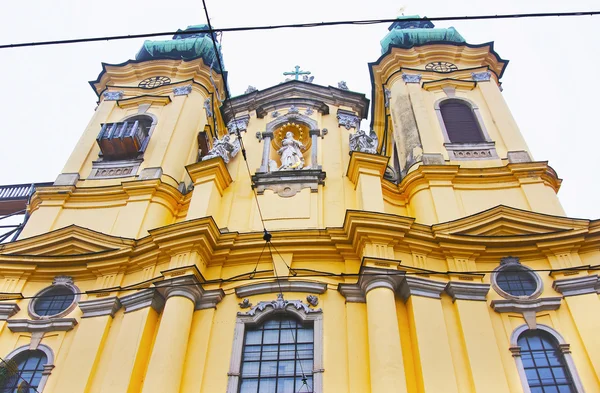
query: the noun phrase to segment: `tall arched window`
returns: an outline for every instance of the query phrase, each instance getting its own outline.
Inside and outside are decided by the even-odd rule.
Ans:
[[[14,393],[39,391],[43,375],[44,367],[48,360],[46,354],[40,350],[26,350],[19,353],[6,363],[3,363],[0,369],[0,393]]]
[[[440,109],[443,122],[449,139],[451,143],[477,143],[486,142],[482,130],[471,106],[466,101],[455,99],[448,99],[440,103]]]
[[[522,380],[524,393],[584,393],[583,388],[570,353],[570,347],[558,332],[546,325],[538,324],[536,329],[530,329],[524,324],[514,331],[511,340],[511,351],[517,363],[517,367]]]
[[[313,392],[314,333],[312,323],[300,323],[293,317],[284,315],[271,318],[259,326],[249,328],[245,330],[242,358],[239,393],[276,392]]]

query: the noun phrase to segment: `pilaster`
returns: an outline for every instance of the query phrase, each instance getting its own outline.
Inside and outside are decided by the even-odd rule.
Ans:
[[[347,172],[348,177],[355,187],[358,209],[379,212],[384,212],[384,204],[381,181],[388,163],[388,157],[359,152],[352,152]]]
[[[596,291],[597,286],[599,282],[598,275],[592,275],[590,276],[584,276],[567,279],[556,280],[553,285],[553,288],[564,296],[566,302],[569,310],[573,318],[574,324],[583,342],[585,349],[592,364],[597,377],[600,381],[600,341],[598,338],[598,328],[600,325],[600,299]]]
[[[470,283],[451,281],[447,284],[446,292],[452,297],[457,310],[467,355],[467,360],[469,364],[474,386],[474,391],[478,393],[510,393],[495,335],[486,301],[486,296],[491,285],[482,283]]]
[[[194,185],[194,189],[187,215],[188,220],[202,217],[211,216],[216,220],[224,190],[231,184],[232,179],[222,158],[218,157],[216,158],[200,162],[186,166],[186,169]]]

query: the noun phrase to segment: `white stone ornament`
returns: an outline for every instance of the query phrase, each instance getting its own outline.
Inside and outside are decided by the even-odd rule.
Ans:
[[[178,86],[173,88],[173,92],[175,96],[187,95],[191,93],[192,89],[192,85],[190,84],[183,86]]]
[[[350,135],[349,136],[350,151],[354,151],[368,153],[373,154],[377,154],[378,140],[376,133],[372,129],[368,136],[364,130],[360,130],[355,133]]]
[[[230,140],[231,139],[229,135],[226,135],[221,139],[214,138],[213,143],[213,147],[209,150],[208,154],[202,157],[202,162],[217,157],[221,157],[225,163],[229,163],[230,158],[234,158],[241,149],[239,140],[235,139],[232,143]]]

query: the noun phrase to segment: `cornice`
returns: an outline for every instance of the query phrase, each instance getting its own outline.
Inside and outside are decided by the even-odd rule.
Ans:
[[[6,321],[6,320],[20,311],[20,307],[15,303],[6,303],[2,302],[1,304],[0,302],[0,321]]]
[[[597,292],[598,285],[600,282],[598,274],[566,279],[558,279],[553,281],[553,289],[560,293],[565,297],[571,296],[588,294]]]
[[[167,96],[150,95],[144,94],[145,95],[134,96],[134,97],[117,100],[117,104],[120,108],[125,109],[135,107],[137,108],[140,105],[145,104],[159,106],[163,106],[167,105],[172,102],[171,97]]]
[[[72,330],[77,324],[77,320],[73,318],[55,318],[51,319],[41,319],[37,320],[21,319],[8,319],[7,324],[8,328],[13,332],[22,332],[35,333],[39,332],[68,331]]]
[[[164,307],[165,299],[154,289],[145,289],[120,297],[119,300],[125,309],[125,313],[131,312],[148,307],[152,307],[156,311],[160,313]]]
[[[458,79],[448,78],[444,78],[435,80],[422,82],[422,88],[428,91],[439,90],[443,89],[445,87],[454,87],[455,89],[468,90],[473,90],[477,85],[477,81],[467,81]]]
[[[167,59],[140,61],[132,60],[118,64],[112,64],[102,63],[102,70],[97,79],[89,82],[91,86],[99,97],[104,90],[109,86],[121,86],[135,83],[132,87],[137,87],[137,82],[151,76],[164,75],[174,80],[174,84],[183,81],[188,81],[192,79],[202,85],[208,91],[213,91],[211,76],[219,90],[224,90],[224,76],[216,72],[212,72],[209,66],[205,65],[203,59],[199,57],[198,58],[189,60],[177,60]]]
[[[452,297],[453,301],[460,300],[486,301],[486,297],[488,293],[490,288],[490,284],[478,283],[468,283],[456,281],[449,281],[445,289],[448,294]]]
[[[196,185],[207,182],[212,180],[217,187],[218,191],[222,195],[225,189],[233,182],[225,163],[221,157],[217,157],[212,159],[207,160],[188,165],[185,168],[193,182]]]
[[[253,92],[229,99],[221,108],[223,117],[226,123],[233,118],[236,113],[257,111],[257,116],[262,114],[264,110],[259,109],[271,103],[283,98],[292,98],[305,99],[313,101],[313,106],[317,108],[320,102],[331,105],[338,106],[346,106],[351,108],[361,118],[367,118],[368,114],[369,101],[364,94],[354,92],[340,89],[330,86],[327,87],[301,81],[292,80],[262,90],[258,90]]]
[[[187,298],[194,303],[194,309],[200,309],[215,308],[218,303],[224,298],[225,294],[222,289],[210,290],[203,289],[202,279],[201,275],[197,274],[191,274],[169,278],[154,284],[154,286],[160,295],[162,295],[167,303],[169,298],[178,296]],[[190,269],[185,268],[181,268],[182,271]]]
[[[351,157],[348,165],[347,176],[352,183],[356,185],[360,174],[365,174],[377,176],[383,178],[389,159],[389,157],[373,154],[358,152],[351,152]]]
[[[103,316],[107,316],[114,317],[114,315],[122,306],[118,298],[113,296],[114,297],[99,298],[91,300],[81,301],[77,304],[83,313],[82,318],[98,317]]]
[[[292,281],[288,280],[280,280],[276,281],[263,282],[255,284],[249,284],[237,287],[235,289],[236,296],[240,298],[256,295],[270,293],[277,293],[281,291],[286,292],[293,292],[310,293],[323,294],[327,289],[327,284],[307,281],[295,280]]]

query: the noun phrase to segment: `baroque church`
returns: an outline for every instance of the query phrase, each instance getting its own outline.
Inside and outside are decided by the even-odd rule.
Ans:
[[[98,107],[56,181],[33,188],[22,203],[28,220],[13,239],[0,245],[0,393],[567,393],[600,392],[600,280],[600,221],[566,217],[557,196],[562,180],[544,159],[533,157],[502,96],[501,79],[508,63],[494,49],[493,43],[471,44],[453,28],[440,28],[419,17],[399,17],[381,42],[381,56],[368,65],[372,86],[370,96],[349,90],[344,81],[335,86],[320,86],[297,66],[285,82],[261,90],[251,87],[242,95],[230,98],[220,48],[205,26],[192,26],[168,40],[146,41],[134,59],[118,64],[106,64],[91,85],[98,97]],[[9,212],[16,199],[0,194],[0,211]],[[366,118],[371,124],[366,130],[359,126]]]

